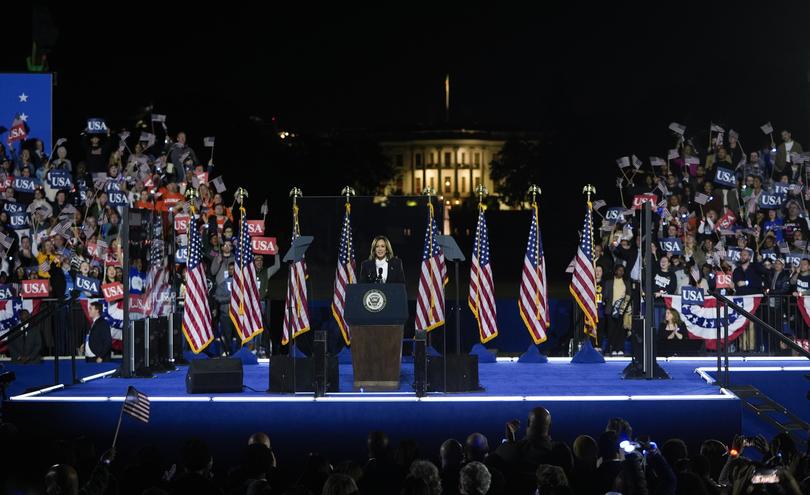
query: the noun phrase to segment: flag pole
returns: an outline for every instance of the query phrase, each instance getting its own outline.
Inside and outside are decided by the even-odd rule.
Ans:
[[[114,436],[111,448],[111,450],[114,450],[116,445],[119,432],[121,426],[124,408],[124,404],[126,403],[126,396],[122,404]],[[129,388],[127,392],[127,398],[129,395]]]
[[[539,225],[537,200],[537,196],[541,194],[541,188],[532,183],[528,191],[531,196],[531,201],[532,213],[535,217],[534,220],[538,227],[537,237],[537,241],[533,247],[535,251],[534,255],[536,260],[539,260]],[[535,285],[535,301],[536,311],[535,318],[539,319],[540,307],[539,301],[540,291],[540,287]],[[539,268],[539,264],[535,269],[535,273],[540,279]]]
[[[592,184],[587,184],[583,189],[583,194],[586,194],[586,198],[588,211],[592,210],[591,195],[596,193],[596,189]],[[587,322],[584,322],[585,324],[584,332],[586,336],[590,338],[592,337],[598,346],[598,341],[595,335],[593,336],[589,334],[586,330],[587,326]],[[590,250],[593,254],[593,240],[592,223],[591,221],[590,244]],[[596,287],[595,272],[594,268],[594,276],[593,280],[594,288]],[[596,322],[594,322],[594,334],[596,334]],[[595,316],[598,318],[598,312]]]
[[[244,201],[248,196],[248,192],[240,186],[235,193],[235,197],[239,203],[240,215],[240,229],[242,225],[245,215]],[[239,315],[241,317],[245,314],[244,309],[244,300],[245,296],[244,281],[244,273],[243,271],[239,281],[242,295],[240,300]],[[239,259],[237,260],[239,267],[237,270],[242,270],[241,266],[244,259],[244,252],[247,247],[242,245],[240,241],[239,252]],[[242,234],[240,231],[240,239],[242,238]]]
[[[356,195],[355,190],[351,187],[347,185],[341,191],[341,195],[345,195],[345,210],[346,214],[350,214],[351,210],[351,205],[350,203],[351,197]],[[352,280],[353,270],[351,271],[347,271],[349,278],[348,283],[356,283],[356,280]],[[347,243],[348,241],[347,250],[348,252],[352,252],[352,248],[351,243],[347,236]]]

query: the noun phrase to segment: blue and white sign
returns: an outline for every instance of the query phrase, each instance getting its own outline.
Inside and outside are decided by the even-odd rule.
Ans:
[[[183,264],[187,263],[188,257],[188,246],[179,246],[175,253],[175,259],[176,263]]]
[[[704,306],[704,293],[702,288],[690,286],[683,286],[681,294],[682,305],[691,305]]]
[[[109,193],[109,192],[114,191],[121,191],[121,186],[119,181],[109,178],[107,178],[105,183],[104,188],[105,191]]]
[[[73,186],[70,173],[66,170],[58,169],[53,169],[48,172],[47,177],[48,184],[53,188],[59,190],[70,190]]]
[[[773,193],[778,195],[782,195],[784,196],[788,194],[790,185],[788,183],[782,182],[778,182],[773,184],[773,189],[774,189]]]
[[[741,248],[735,247],[729,247],[726,251],[726,259],[734,263],[739,263],[740,259]]]
[[[683,245],[681,240],[676,238],[666,238],[659,240],[659,248],[666,253],[670,253],[678,255],[682,254],[683,250]]]
[[[784,255],[785,263],[786,267],[793,266],[798,266],[801,260],[807,256],[801,253],[788,253]]]
[[[89,118],[87,121],[87,130],[86,128],[88,134],[106,134],[108,129],[104,120],[100,118]]]
[[[763,261],[768,260],[772,262],[774,262],[775,261],[777,257],[777,253],[773,250],[761,250],[760,253],[763,259]]]
[[[18,192],[33,193],[36,187],[36,183],[34,179],[30,177],[15,177],[12,186],[14,190]]]
[[[760,194],[758,204],[760,208],[765,209],[777,209],[781,207],[785,199],[785,195],[766,193],[764,192]]]
[[[735,174],[733,170],[721,167],[718,167],[715,173],[714,182],[720,185],[725,187],[732,188],[736,187],[736,178]]]
[[[16,297],[15,290],[11,284],[0,284],[0,300],[7,300]]]
[[[9,224],[13,229],[17,229],[26,228],[28,225],[27,213],[23,212],[17,212],[9,214]]]
[[[622,220],[623,217],[622,212],[626,209],[621,207],[611,207],[606,210],[605,214],[605,218],[607,221],[616,222]]]
[[[113,206],[123,206],[128,204],[128,196],[126,192],[120,191],[108,191],[108,203]]]
[[[77,275],[75,285],[77,289],[93,294],[99,294],[101,285],[100,280],[93,278],[86,277],[82,275]]]
[[[21,204],[13,201],[9,201],[4,203],[3,207],[3,211],[4,211],[10,214],[15,213],[21,212],[25,211],[25,207]]]

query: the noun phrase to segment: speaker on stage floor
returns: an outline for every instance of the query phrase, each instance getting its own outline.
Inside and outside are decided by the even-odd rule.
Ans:
[[[186,387],[187,393],[216,393],[241,392],[243,387],[243,375],[242,360],[233,358],[196,359],[190,362],[186,380]]]
[[[313,357],[293,358],[289,356],[276,355],[270,357],[270,393],[314,392],[314,367],[315,361]],[[326,392],[339,392],[338,361],[337,356],[329,355],[326,359]],[[293,377],[293,360],[295,364],[295,377]]]
[[[445,391],[444,376],[444,360],[447,359],[447,381],[446,392],[460,392],[481,390],[482,388],[479,383],[478,366],[478,356],[463,354],[462,355],[430,356],[427,358],[428,362],[427,366],[428,384],[427,390],[430,392],[438,392]]]

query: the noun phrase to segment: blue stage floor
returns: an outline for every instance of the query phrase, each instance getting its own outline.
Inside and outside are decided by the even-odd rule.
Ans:
[[[342,452],[348,449],[362,456],[364,434],[377,428],[388,432],[394,441],[411,437],[430,450],[447,437],[462,439],[473,430],[485,433],[493,443],[499,441],[505,420],[524,418],[531,407],[544,406],[552,412],[554,437],[571,442],[581,432],[597,436],[610,417],[626,417],[638,433],[651,433],[657,440],[680,436],[693,445],[708,437],[728,441],[744,427],[741,400],[707,381],[710,370],[698,374],[697,368],[715,368],[717,360],[658,360],[671,380],[622,380],[621,373],[629,360],[610,360],[604,364],[571,364],[566,360],[553,359],[543,365],[501,361],[479,365],[479,378],[484,391],[452,394],[433,393],[418,399],[412,391],[413,364],[403,364],[400,391],[392,393],[360,393],[352,389],[351,365],[340,365],[340,392],[316,399],[310,394],[268,394],[268,364],[244,366],[244,384],[247,388],[242,393],[188,395],[185,391],[186,367],[146,379],[102,378],[41,393],[14,397],[4,407],[9,419],[46,435],[92,434],[102,443],[111,436],[126,389],[131,384],[152,398],[152,422],[145,426],[129,420],[122,431],[122,441],[138,445],[147,442],[177,446],[182,439],[199,435],[224,446],[257,430],[267,431],[284,451],[299,455],[312,446],[300,444],[301,435],[318,439],[321,453]],[[769,367],[773,370],[808,366],[807,360],[732,360],[734,369]],[[52,381],[52,370],[47,363],[36,367],[9,366],[26,384],[36,380],[24,377],[30,373]],[[79,377],[104,371],[98,365],[81,365]],[[758,378],[768,380],[765,373]]]

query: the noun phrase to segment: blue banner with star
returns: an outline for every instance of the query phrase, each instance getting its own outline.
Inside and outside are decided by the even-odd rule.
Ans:
[[[45,152],[50,152],[52,144],[52,75],[39,73],[0,73],[0,132],[0,139],[4,144],[8,143],[8,132],[16,118],[22,120],[27,128],[27,139],[39,139],[43,141]],[[15,142],[15,149],[20,149]]]

